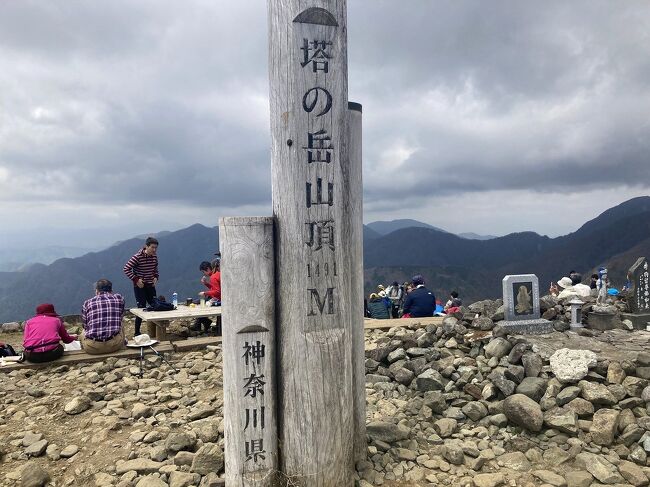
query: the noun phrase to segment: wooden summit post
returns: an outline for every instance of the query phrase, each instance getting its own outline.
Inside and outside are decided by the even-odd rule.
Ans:
[[[275,294],[273,244],[273,217],[230,217],[221,219],[219,231],[222,261],[221,265],[223,334],[225,451],[226,485],[230,487],[270,487],[278,485],[278,456],[275,357]]]
[[[352,346],[353,342],[351,294],[353,269],[351,265],[353,209],[349,192],[363,189],[351,187],[348,151],[349,123],[347,92],[347,24],[345,0],[269,0],[269,54],[272,150],[272,191],[276,233],[276,314],[278,365],[278,411],[281,470],[289,485],[316,487],[351,487],[354,483],[354,442],[355,423]]]

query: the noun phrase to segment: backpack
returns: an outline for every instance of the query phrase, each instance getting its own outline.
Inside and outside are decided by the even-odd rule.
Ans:
[[[174,305],[171,303],[166,302],[165,298],[161,296],[162,297],[153,297],[153,303],[148,307],[144,309],[147,311],[168,311],[176,309]]]
[[[6,344],[2,346],[0,346],[0,357],[18,356],[16,355],[18,355],[10,344]]]

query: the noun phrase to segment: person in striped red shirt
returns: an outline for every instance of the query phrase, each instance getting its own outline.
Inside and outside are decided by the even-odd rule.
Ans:
[[[134,292],[138,308],[144,308],[153,304],[153,300],[156,296],[156,285],[159,279],[158,266],[157,249],[159,244],[157,239],[153,237],[147,237],[144,247],[131,257],[124,267],[124,274],[134,283]],[[140,330],[142,321],[140,317],[135,319],[135,336],[140,335]]]

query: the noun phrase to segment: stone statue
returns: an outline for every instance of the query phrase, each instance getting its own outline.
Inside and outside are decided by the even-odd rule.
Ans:
[[[515,309],[517,313],[522,314],[530,314],[532,307],[531,299],[530,295],[526,286],[521,285],[518,292],[517,297],[517,303]]]
[[[606,305],[608,283],[607,270],[606,268],[599,268],[599,278],[596,284],[596,289],[598,290],[596,304],[601,305]]]

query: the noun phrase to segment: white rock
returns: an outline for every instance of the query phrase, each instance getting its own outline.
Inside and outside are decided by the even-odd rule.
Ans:
[[[597,362],[597,357],[595,353],[589,350],[574,350],[563,348],[555,352],[550,358],[550,363],[551,369],[556,378],[562,382],[576,382],[584,378],[587,374],[590,367],[594,367]]]

